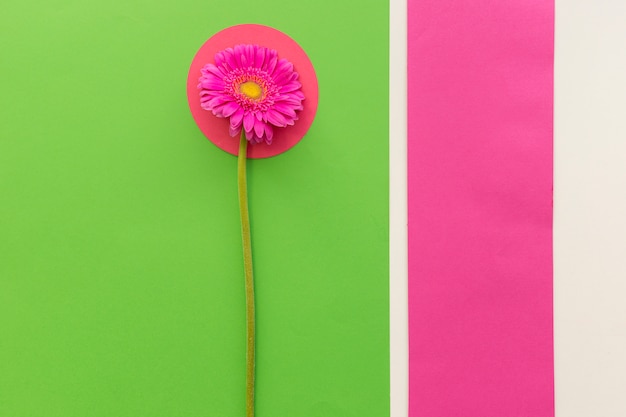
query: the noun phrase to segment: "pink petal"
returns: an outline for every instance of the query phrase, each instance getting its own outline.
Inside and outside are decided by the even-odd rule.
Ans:
[[[266,141],[267,144],[271,144],[272,143],[273,135],[273,129],[271,125],[267,124],[264,125],[264,126]]]
[[[257,46],[253,45],[246,45],[245,49],[245,53],[246,61],[248,66],[254,66],[255,64],[255,53]]]
[[[203,68],[207,69],[206,70],[220,79],[221,79],[226,75],[221,69],[216,66],[212,64],[209,64]]]
[[[289,93],[293,98],[297,98],[304,101],[305,97],[301,90],[297,90]]]
[[[283,58],[279,60],[275,69],[272,75],[276,76],[284,73],[287,72],[291,73],[293,70],[293,64],[292,64],[287,60]]]
[[[230,119],[230,123],[231,127],[240,129],[242,124],[243,118],[245,112],[241,107],[239,110],[232,115]]]
[[[259,137],[262,137],[264,130],[265,123],[261,121],[257,120],[255,120],[254,125],[254,130],[255,134]]]
[[[235,137],[240,135],[241,133],[241,127],[235,128],[229,125],[229,133],[231,137]]]
[[[234,52],[232,48],[227,48],[224,52],[226,62],[231,69],[235,69],[239,67],[239,65],[235,58]]]
[[[272,50],[268,48],[263,48],[264,50],[264,57],[263,64],[261,68],[261,69],[265,70],[269,72],[268,68],[267,68],[270,62],[272,57],[276,55],[276,51]]]
[[[230,102],[224,106],[222,112],[222,116],[225,117],[229,117],[239,110],[240,108],[239,104],[235,102]]]
[[[301,100],[290,93],[286,94],[288,95],[281,95],[277,97],[274,99],[275,103],[283,103],[288,104],[293,106],[297,106],[301,104]]]
[[[277,63],[277,59],[278,61],[276,54],[272,54],[272,56],[271,56],[267,66],[267,72],[270,74],[272,74]]]
[[[242,61],[242,57],[245,52],[245,46],[243,45],[236,45],[234,49],[234,57],[237,63],[237,68],[240,68],[245,66],[243,62]]]
[[[207,104],[211,107],[216,107],[226,103],[230,101],[230,98],[223,96],[219,96],[211,98],[210,99]]]
[[[281,59],[278,64],[274,72],[273,76],[274,80],[277,85],[282,85],[286,84],[291,81],[291,76],[293,73],[293,66],[290,62],[285,59]]]
[[[211,110],[214,115],[218,117],[223,118],[223,110],[226,105],[222,105],[211,108],[209,108],[204,105],[201,106],[207,110]]]
[[[207,78],[201,79],[201,80],[200,84],[202,88],[210,90],[215,90],[220,91],[224,89],[225,88],[225,84],[220,80],[214,77],[212,77],[208,79]]]
[[[287,121],[283,115],[277,111],[273,109],[271,109],[267,111],[266,116],[268,121],[272,124],[278,127],[284,127],[287,125]]]
[[[287,116],[292,119],[296,119],[296,113],[292,106],[287,105],[279,103],[274,104],[274,109],[286,116]]]
[[[263,66],[265,55],[266,48],[261,48],[257,47],[256,49],[255,47],[255,57],[254,66],[257,68],[262,68]]]
[[[285,85],[280,88],[281,93],[287,93],[295,91],[301,88],[302,87],[300,83],[296,81],[293,81]]]
[[[215,65],[219,67],[220,66],[225,63],[224,53],[221,51],[217,53],[216,53],[214,57]]]
[[[255,117],[253,113],[249,112],[244,115],[243,121],[243,125],[246,132],[246,133],[252,131],[254,124]]]

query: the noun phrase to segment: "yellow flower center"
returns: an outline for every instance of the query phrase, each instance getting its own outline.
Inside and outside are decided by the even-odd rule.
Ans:
[[[257,100],[261,98],[263,94],[263,90],[260,85],[252,81],[247,81],[239,85],[239,91],[243,94],[249,98],[253,100]]]

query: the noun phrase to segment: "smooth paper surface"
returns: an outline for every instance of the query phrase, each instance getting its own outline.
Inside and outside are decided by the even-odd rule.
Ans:
[[[626,35],[626,3],[617,1],[557,0],[555,12],[555,140],[554,235],[555,393],[556,417],[626,416],[626,302],[626,215],[626,125],[626,51],[623,46]]]
[[[408,128],[409,236],[410,416],[415,417],[529,417],[550,417],[554,414],[552,319],[552,118],[553,2],[549,0],[488,2],[484,1],[465,2],[409,0],[408,31]]]
[[[379,1],[360,5],[356,14],[354,2],[339,0],[310,2],[258,1],[95,1],[6,2],[0,15],[0,339],[0,417],[185,417],[245,415],[245,318],[242,255],[236,184],[236,158],[210,143],[195,125],[187,104],[186,81],[191,61],[202,44],[215,32],[234,24],[257,23],[277,28],[299,42],[315,66],[321,99],[315,121],[304,139],[290,151],[275,157],[248,161],[248,179],[257,299],[257,416],[329,416],[380,417],[389,413],[388,191],[388,3]]]

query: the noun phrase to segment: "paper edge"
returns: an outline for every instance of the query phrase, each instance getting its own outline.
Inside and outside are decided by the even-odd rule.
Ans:
[[[408,417],[408,276],[407,183],[407,7],[407,0],[390,0],[389,29],[389,185],[389,268],[390,372],[390,417]]]

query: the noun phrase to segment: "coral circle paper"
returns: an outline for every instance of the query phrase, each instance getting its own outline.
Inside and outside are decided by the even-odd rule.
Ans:
[[[298,119],[293,126],[274,129],[274,137],[271,146],[264,143],[255,144],[248,147],[248,158],[263,158],[278,155],[292,148],[302,139],[312,124],[316,113],[318,102],[318,86],[316,74],[312,64],[305,52],[292,38],[277,30],[270,27],[256,24],[246,24],[229,27],[217,33],[204,43],[195,56],[190,67],[187,83],[187,93],[190,109],[194,119],[202,132],[210,141],[223,150],[234,155],[238,154],[238,137],[230,137],[229,132],[229,125],[228,118],[218,118],[209,111],[201,109],[199,91],[197,87],[201,68],[208,63],[213,63],[215,54],[227,48],[231,48],[239,44],[254,44],[277,50],[279,58],[286,58],[292,63],[302,85],[301,89],[305,96],[303,103],[304,109],[298,113]]]
[[[408,0],[408,148],[409,298],[409,413],[411,417],[550,417],[554,416],[552,296],[552,136],[554,4],[552,0],[458,2],[449,0]]]

